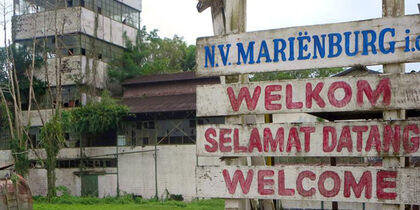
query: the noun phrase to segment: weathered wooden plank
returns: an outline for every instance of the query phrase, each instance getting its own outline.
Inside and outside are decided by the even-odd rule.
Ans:
[[[197,116],[215,116],[249,114],[274,113],[320,112],[366,111],[377,111],[397,109],[413,109],[420,108],[420,73],[414,73],[410,74],[376,75],[361,77],[338,77],[314,79],[309,79],[282,81],[258,82],[246,84],[234,84],[212,85],[201,86],[197,87]]]
[[[358,64],[369,65],[420,61],[420,14],[400,17],[391,17],[361,21],[321,25],[305,26],[270,30],[201,38],[197,38],[197,71],[199,75],[223,75],[292,70],[349,66]]]
[[[420,152],[419,148],[420,142],[420,121],[395,121],[389,122],[367,121],[353,122],[330,123],[286,124],[233,125],[202,125],[197,127],[197,154],[200,156],[279,156],[320,157],[355,157],[380,156],[384,157],[389,156],[420,156]]]
[[[239,167],[229,166],[225,166],[219,167],[215,166],[213,167],[197,167],[196,173],[197,183],[197,196],[209,198],[252,198],[271,199],[304,200],[338,201],[349,202],[392,203],[420,204],[419,194],[420,194],[420,168],[400,169],[393,169],[374,167],[326,167],[304,166],[278,166],[274,167],[260,166],[243,166]]]

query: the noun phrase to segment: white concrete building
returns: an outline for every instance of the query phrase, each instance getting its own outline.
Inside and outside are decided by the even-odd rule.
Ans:
[[[46,68],[42,67],[34,72],[35,78],[42,81],[47,81],[46,72],[48,72],[48,82],[54,95],[57,84],[55,75],[57,62],[61,61],[61,66],[59,70],[62,76],[62,106],[67,109],[83,105],[91,98],[96,96],[91,92],[97,92],[107,88],[107,64],[112,58],[121,54],[125,47],[126,38],[131,41],[135,41],[140,24],[140,15],[142,8],[142,0],[14,0],[14,11],[12,21],[12,39],[17,45],[32,48],[35,41],[36,50],[40,56],[46,56]],[[131,167],[130,158],[138,158],[139,153],[134,153],[130,156],[120,156],[116,159],[116,130],[95,137],[83,146],[87,147],[80,152],[80,141],[70,133],[66,135],[67,140],[66,147],[60,153],[57,164],[57,186],[63,185],[67,187],[73,195],[80,195],[109,196],[117,194],[117,165],[122,169]],[[31,167],[28,179],[34,195],[46,195],[46,171],[33,154],[30,154]],[[39,132],[42,125],[38,111],[31,111],[31,128],[29,132],[33,144],[37,145],[39,141]],[[0,164],[13,161],[9,148],[9,140],[7,135],[0,135],[1,148],[0,157]],[[42,109],[40,113],[44,120],[48,120],[51,116],[51,102],[47,96],[40,98],[39,102]],[[146,148],[134,148],[121,146],[118,152],[142,150]],[[121,181],[120,186],[134,186]],[[96,91],[88,92],[86,87],[91,88]],[[130,181],[127,177],[120,180]],[[81,171],[80,165],[85,165]],[[127,192],[122,188],[120,192]]]

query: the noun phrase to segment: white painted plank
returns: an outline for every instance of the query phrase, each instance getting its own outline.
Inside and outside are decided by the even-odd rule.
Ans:
[[[299,70],[306,69],[350,66],[358,64],[367,65],[386,64],[404,62],[414,62],[420,60],[420,15],[410,15],[412,16],[394,17],[321,25],[305,26],[270,30],[201,38],[197,38],[197,71],[199,75],[223,75],[278,71]]]
[[[410,74],[376,75],[361,77],[338,77],[281,81],[259,82],[244,84],[207,85],[197,87],[197,116],[217,116],[247,114],[280,113],[321,112],[367,111],[377,111],[397,109],[413,109],[420,108],[420,73],[414,73]],[[248,104],[244,100],[249,97]],[[239,95],[243,95],[242,99]],[[367,95],[371,95],[368,99]]]
[[[239,167],[229,166],[223,166],[221,167],[198,167],[196,172],[197,176],[197,196],[209,198],[246,198],[300,200],[338,201],[349,202],[393,203],[420,204],[419,193],[420,195],[420,168],[400,169],[391,169],[375,167],[331,167],[327,166],[323,167],[309,166],[277,166],[273,167],[261,166],[243,166]],[[357,196],[354,189],[361,190]],[[351,183],[360,187],[351,188]],[[236,173],[236,178],[240,182],[232,180]]]
[[[420,145],[420,121],[399,121],[387,122],[369,121],[353,122],[328,123],[286,124],[233,125],[201,125],[197,127],[197,155],[202,156],[285,156],[310,157],[364,157],[368,156],[375,157],[379,156],[383,157],[388,156],[396,157],[401,156],[420,156],[419,143]]]

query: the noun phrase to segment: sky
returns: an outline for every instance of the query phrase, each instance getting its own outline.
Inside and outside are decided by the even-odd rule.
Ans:
[[[382,17],[382,0],[277,0],[247,0],[247,31],[254,31],[297,26],[332,23],[378,18]],[[143,6],[141,15],[142,25],[147,27],[148,30],[159,29],[159,35],[163,37],[172,37],[176,34],[182,37],[189,44],[195,44],[197,37],[213,36],[210,8],[206,10],[202,13],[198,13],[196,7],[198,0],[143,0]],[[420,0],[405,0],[405,14],[419,14],[419,10],[417,4],[420,4]],[[406,65],[406,71],[416,70],[420,71],[420,63]],[[372,66],[371,69],[380,70],[382,66]]]

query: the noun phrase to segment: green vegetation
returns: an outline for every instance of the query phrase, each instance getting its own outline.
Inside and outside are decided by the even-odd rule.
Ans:
[[[111,80],[122,81],[129,78],[141,75],[145,75],[163,73],[167,73],[185,71],[190,71],[195,69],[195,57],[196,47],[193,45],[187,46],[187,45],[183,38],[176,35],[172,38],[163,38],[159,37],[156,30],[148,32],[144,26],[138,33],[137,39],[135,43],[131,43],[126,37],[126,49],[122,55],[114,59],[110,62],[108,74]]]
[[[70,130],[80,135],[91,135],[101,133],[110,129],[115,129],[118,127],[121,120],[123,116],[128,116],[129,112],[128,107],[119,104],[113,99],[111,97],[108,92],[104,92],[99,102],[90,103],[85,106],[76,108],[69,111],[64,111],[63,114],[66,129]]]
[[[129,195],[122,196],[118,198],[116,197],[108,197],[103,199],[90,197],[75,197],[67,195],[62,196],[51,199],[49,203],[45,197],[34,197],[34,209],[37,210],[109,210],[132,210],[130,209],[151,210],[176,209],[191,210],[220,210],[224,209],[224,201],[219,199],[205,200],[199,200],[188,203],[180,201],[175,201],[171,200],[167,201],[149,200],[138,198],[133,198],[133,196]]]
[[[48,191],[47,195],[49,199],[56,196],[56,186],[55,188],[56,176],[55,172],[57,161],[57,156],[60,150],[63,146],[65,142],[62,119],[60,113],[56,113],[51,120],[45,123],[41,130],[41,136],[40,134],[42,148],[43,147],[47,154],[46,160],[46,164],[48,184]]]
[[[254,74],[254,76],[249,80],[254,81],[268,81],[279,80],[296,79],[313,78],[328,77],[343,71],[343,68],[325,68],[323,69],[316,69],[304,70],[288,72],[276,72],[260,73]]]

